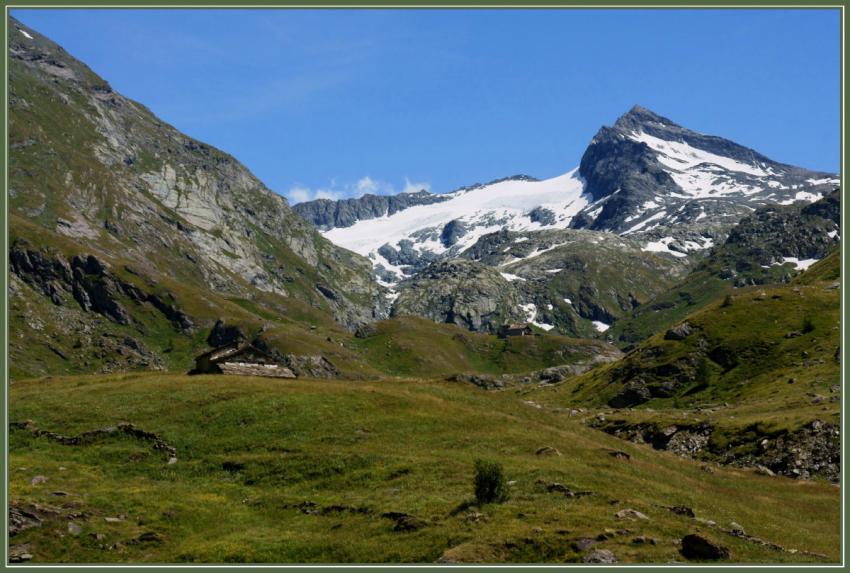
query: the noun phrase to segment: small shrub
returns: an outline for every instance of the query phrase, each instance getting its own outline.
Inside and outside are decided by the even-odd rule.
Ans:
[[[721,306],[723,307],[727,307],[731,306],[733,302],[733,298],[731,294],[727,294],[725,297]]]
[[[475,461],[474,490],[476,502],[480,504],[504,502],[507,498],[508,494],[502,466],[498,463],[479,459]]]
[[[815,330],[815,326],[810,317],[805,317],[803,321],[802,328],[802,333],[806,334]]]

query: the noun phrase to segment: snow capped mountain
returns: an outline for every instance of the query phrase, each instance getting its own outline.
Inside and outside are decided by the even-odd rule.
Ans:
[[[447,199],[438,203],[414,206],[391,215],[359,221],[348,227],[338,227],[325,232],[325,236],[333,242],[370,258],[382,279],[387,282],[394,282],[408,274],[419,260],[432,260],[439,256],[454,256],[469,248],[482,236],[505,229],[516,231],[527,231],[548,228],[567,228],[575,215],[590,203],[591,198],[585,194],[583,183],[575,169],[563,175],[543,181],[532,181],[525,179],[510,179],[491,184],[459,190],[446,195]]]
[[[637,105],[610,127],[601,128],[583,154],[579,166],[560,176],[541,181],[523,175],[441,194],[420,192],[401,199],[370,196],[336,202],[316,201],[295,205],[296,211],[319,227],[330,241],[370,258],[380,281],[390,287],[433,262],[461,255],[485,235],[505,230],[517,232],[583,228],[634,237],[643,242],[645,251],[679,257],[710,248],[740,219],[763,205],[815,201],[839,184],[837,176],[778,163],[748,148],[722,138],[694,132]]]
[[[649,231],[658,228],[688,225],[706,228],[721,226],[727,228],[758,207],[769,204],[790,204],[796,201],[815,201],[839,184],[838,178],[832,174],[816,172],[775,162],[753,150],[719,137],[706,135],[682,127],[669,120],[637,105],[610,127],[601,127],[582,157],[579,172],[587,183],[587,191],[595,200],[579,216],[575,226],[626,234]]]

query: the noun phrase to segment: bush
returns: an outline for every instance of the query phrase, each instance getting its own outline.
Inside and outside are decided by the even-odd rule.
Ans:
[[[810,317],[805,317],[803,321],[802,328],[802,333],[806,334],[815,330],[815,327]]]
[[[732,295],[728,294],[725,297],[721,306],[723,307],[727,307],[731,306],[733,302],[733,298]]]
[[[475,463],[474,488],[475,494],[475,498],[478,504],[493,503],[504,502],[508,498],[507,485],[504,478],[502,465],[497,463],[478,459]]]

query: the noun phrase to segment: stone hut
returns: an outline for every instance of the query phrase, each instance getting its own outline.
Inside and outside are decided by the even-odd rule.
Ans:
[[[506,338],[510,336],[530,336],[534,335],[532,328],[526,323],[513,323],[502,325],[499,329],[498,334],[499,338]]]
[[[229,344],[218,347],[197,357],[195,369],[189,374],[227,374],[249,376],[259,376],[279,378],[295,378],[295,374],[285,365],[281,364],[269,353],[256,347],[251,343],[238,340]]]

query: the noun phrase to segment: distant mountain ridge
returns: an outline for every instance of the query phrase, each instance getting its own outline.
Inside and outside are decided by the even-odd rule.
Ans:
[[[421,191],[415,194],[383,197],[370,196],[339,201],[320,200],[294,205],[294,210],[319,227],[328,239],[371,259],[377,276],[388,286],[413,275],[433,262],[459,256],[483,236],[506,229],[515,232],[573,228],[639,236],[649,248],[679,257],[701,252],[724,239],[726,232],[742,218],[763,205],[815,201],[839,183],[836,175],[782,164],[730,140],[689,130],[643,107],[635,106],[609,127],[601,127],[582,156],[577,169],[543,182],[528,176],[516,176],[461,188],[445,195]]]

